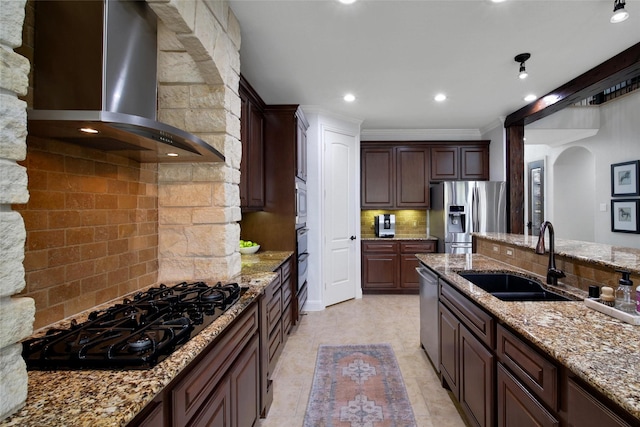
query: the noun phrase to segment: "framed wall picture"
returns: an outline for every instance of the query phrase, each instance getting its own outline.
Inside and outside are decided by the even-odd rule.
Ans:
[[[640,233],[640,219],[638,215],[638,211],[640,206],[640,199],[615,199],[611,201],[611,224],[613,232]]]
[[[640,160],[626,162],[611,165],[611,193],[612,197],[629,196],[635,196],[640,195],[640,185],[639,174]]]

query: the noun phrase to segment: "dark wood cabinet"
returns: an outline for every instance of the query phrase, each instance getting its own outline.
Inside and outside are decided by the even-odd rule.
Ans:
[[[520,383],[502,364],[498,364],[497,371],[497,427],[509,427],[513,426],[524,427],[558,427],[560,424],[558,420],[538,402],[535,396]],[[580,424],[583,426],[589,425],[587,424]]]
[[[428,147],[395,147],[396,167],[396,200],[395,206],[398,208],[425,208],[429,207],[429,184],[430,152]]]
[[[395,168],[395,160],[393,148],[389,147],[381,148],[375,148],[366,146],[361,149],[361,204],[362,208],[393,208],[395,205],[395,182],[394,178]]]
[[[598,396],[571,378],[567,378],[567,427],[595,426],[600,427],[627,427],[640,425],[640,421],[636,419],[634,424],[629,423],[622,418],[617,414],[607,405],[603,403],[606,399],[602,396]]]
[[[417,141],[413,142],[401,141],[386,141],[382,142],[361,142],[361,208],[366,209],[388,209],[429,208],[430,181],[460,180],[489,180],[489,141],[446,141]]]
[[[241,77],[239,91],[241,102],[241,133],[242,155],[240,167],[240,206],[245,210],[260,210],[264,207],[265,199],[264,146],[264,106],[247,81]]]
[[[488,141],[482,141],[482,143],[456,144],[451,144],[444,146],[439,146],[431,147],[431,171],[430,180],[435,181],[468,180],[489,180],[489,145]]]
[[[487,349],[468,329],[460,324],[460,357],[460,381],[459,402],[472,424],[481,427],[490,427],[494,425],[495,412],[493,408],[494,404],[495,376],[495,357],[491,350]]]
[[[445,282],[441,282],[439,295],[440,363],[441,378],[444,385],[450,389],[460,404],[471,425],[485,427],[493,426],[495,421],[495,357],[492,344],[494,335],[495,323],[490,315],[482,310]]]
[[[256,424],[260,414],[259,405],[259,374],[260,370],[259,361],[259,340],[255,335],[242,354],[235,363],[229,374],[231,389],[232,426],[241,427],[251,427]]]
[[[306,132],[309,125],[306,120],[306,119],[301,113],[301,111],[297,111],[296,114],[297,123],[296,144],[296,177],[306,182],[307,178],[307,150],[308,152],[307,143],[307,136]]]
[[[429,208],[429,148],[421,146],[378,146],[365,144],[361,150],[361,207],[366,208]]]
[[[362,241],[362,288],[364,293],[419,293],[418,275],[415,269],[420,263],[414,254],[421,253],[431,253],[436,251],[436,241],[373,240],[373,241]]]

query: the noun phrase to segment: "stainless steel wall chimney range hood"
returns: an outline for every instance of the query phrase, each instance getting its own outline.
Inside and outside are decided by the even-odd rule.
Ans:
[[[224,162],[224,156],[197,136],[156,120],[157,84],[157,17],[144,0],[62,1],[36,1],[34,67],[34,109],[28,111],[28,130],[30,135],[52,138],[125,156],[141,162]]]

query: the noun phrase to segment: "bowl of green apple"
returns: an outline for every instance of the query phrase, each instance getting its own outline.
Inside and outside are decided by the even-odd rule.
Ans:
[[[250,241],[240,240],[240,243],[239,250],[241,254],[254,254],[260,249],[260,245],[252,241]]]

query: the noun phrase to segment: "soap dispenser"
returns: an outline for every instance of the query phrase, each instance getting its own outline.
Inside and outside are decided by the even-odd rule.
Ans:
[[[635,313],[636,308],[634,302],[631,298],[631,292],[633,283],[630,279],[630,272],[623,270],[615,270],[623,275],[619,281],[619,285],[616,291],[616,299],[615,308],[621,311],[628,313]]]

